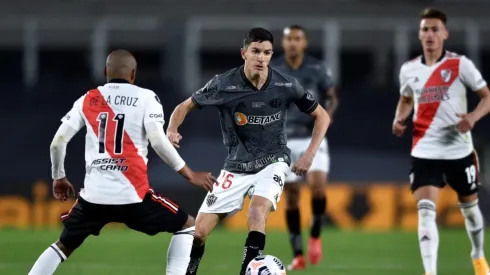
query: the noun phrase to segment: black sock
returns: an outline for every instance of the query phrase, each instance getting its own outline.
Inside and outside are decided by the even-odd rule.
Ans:
[[[245,275],[246,267],[252,260],[258,256],[262,255],[265,245],[265,234],[257,231],[250,231],[246,240],[243,256],[242,264],[241,268],[240,275]]]
[[[293,252],[293,256],[295,257],[301,255],[303,255],[303,250],[301,234],[300,229],[300,214],[299,209],[291,209],[286,211],[286,219],[288,230],[290,237],[290,242]]]
[[[321,229],[322,225],[322,221],[325,213],[326,207],[326,199],[327,198],[324,197],[320,198],[314,198],[312,199],[312,203],[313,221],[310,233],[311,238],[319,238],[320,236]]]
[[[197,272],[199,265],[204,253],[205,248],[205,244],[201,245],[203,246],[193,246],[191,251],[190,258],[191,258],[187,269],[186,275],[193,275],[197,274]]]

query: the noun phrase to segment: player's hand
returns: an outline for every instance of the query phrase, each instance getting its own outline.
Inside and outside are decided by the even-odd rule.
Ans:
[[[63,202],[67,200],[70,195],[74,195],[75,193],[74,187],[72,185],[68,180],[66,177],[53,181],[53,194],[55,198]]]
[[[191,177],[189,180],[190,183],[196,186],[204,189],[207,191],[212,191],[213,189],[214,184],[216,183],[216,179],[211,173],[207,172],[193,172]]]
[[[314,156],[309,154],[304,154],[293,166],[291,169],[292,172],[299,176],[302,176],[306,174],[309,170],[312,164]]]
[[[400,119],[396,118],[393,123],[392,130],[394,135],[399,137],[403,136],[405,131],[407,127],[408,126],[404,125],[405,119]]]
[[[181,148],[180,147],[179,143],[182,138],[182,136],[176,131],[178,130],[171,129],[167,129],[167,136],[174,147],[179,148]]]
[[[459,132],[464,133],[468,132],[469,131],[473,128],[476,121],[471,115],[472,114],[456,114],[456,116],[462,119],[456,124],[456,128]]]

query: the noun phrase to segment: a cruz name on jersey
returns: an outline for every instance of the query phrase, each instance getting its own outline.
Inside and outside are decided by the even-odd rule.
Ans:
[[[465,57],[451,52],[445,51],[437,63],[432,66],[427,66],[421,56],[404,64],[400,71],[400,92],[401,96],[413,97],[414,101],[413,130],[412,156],[427,159],[459,159],[468,155],[474,150],[471,132],[459,133],[454,126],[461,120],[456,114],[467,113],[466,87],[469,87],[472,91],[476,91],[486,86],[486,82],[472,61]]]
[[[108,95],[105,97],[103,97],[103,99],[99,97],[95,97],[91,99],[89,104],[91,104],[91,106],[99,105],[116,105],[132,107],[138,107],[139,99],[138,97],[125,96],[117,95]]]

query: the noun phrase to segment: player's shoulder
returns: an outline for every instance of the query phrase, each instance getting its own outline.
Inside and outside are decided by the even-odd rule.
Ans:
[[[311,55],[305,55],[305,59],[304,61],[308,67],[314,67],[320,69],[324,66],[324,61],[315,57]]]
[[[208,88],[215,87],[220,88],[223,84],[227,85],[227,83],[234,82],[236,78],[237,73],[239,73],[239,71],[240,67],[236,67],[219,74],[217,74],[208,81],[205,86]]]
[[[445,51],[445,57],[448,59],[467,59],[467,57],[465,55],[450,51]]]
[[[270,64],[272,66],[280,66],[284,65],[285,61],[285,59],[284,55],[280,55],[271,59]]]
[[[420,55],[403,63],[400,69],[401,72],[405,72],[408,70],[415,68],[418,68],[421,64],[422,66],[422,55]]]
[[[132,85],[132,86],[136,93],[137,93],[143,96],[153,96],[157,94],[152,90],[147,88],[146,88],[135,85]]]
[[[273,83],[279,82],[280,83],[295,83],[296,81],[296,80],[293,76],[286,73],[276,68],[271,66],[271,72],[272,74],[271,79]],[[286,87],[291,86],[286,84],[284,86]]]

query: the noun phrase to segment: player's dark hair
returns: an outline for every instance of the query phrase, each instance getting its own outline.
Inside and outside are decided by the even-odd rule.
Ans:
[[[269,41],[272,45],[274,41],[274,39],[272,33],[267,30],[263,28],[251,28],[247,33],[243,41],[243,48],[247,48],[252,42],[259,42]]]
[[[447,16],[443,11],[433,8],[425,8],[421,13],[420,18],[423,19],[437,19],[439,20],[445,24],[447,23]]]
[[[306,32],[304,27],[300,26],[302,25],[292,24],[294,25],[291,25],[287,27],[286,28],[286,29],[295,30],[299,30],[305,32]]]

